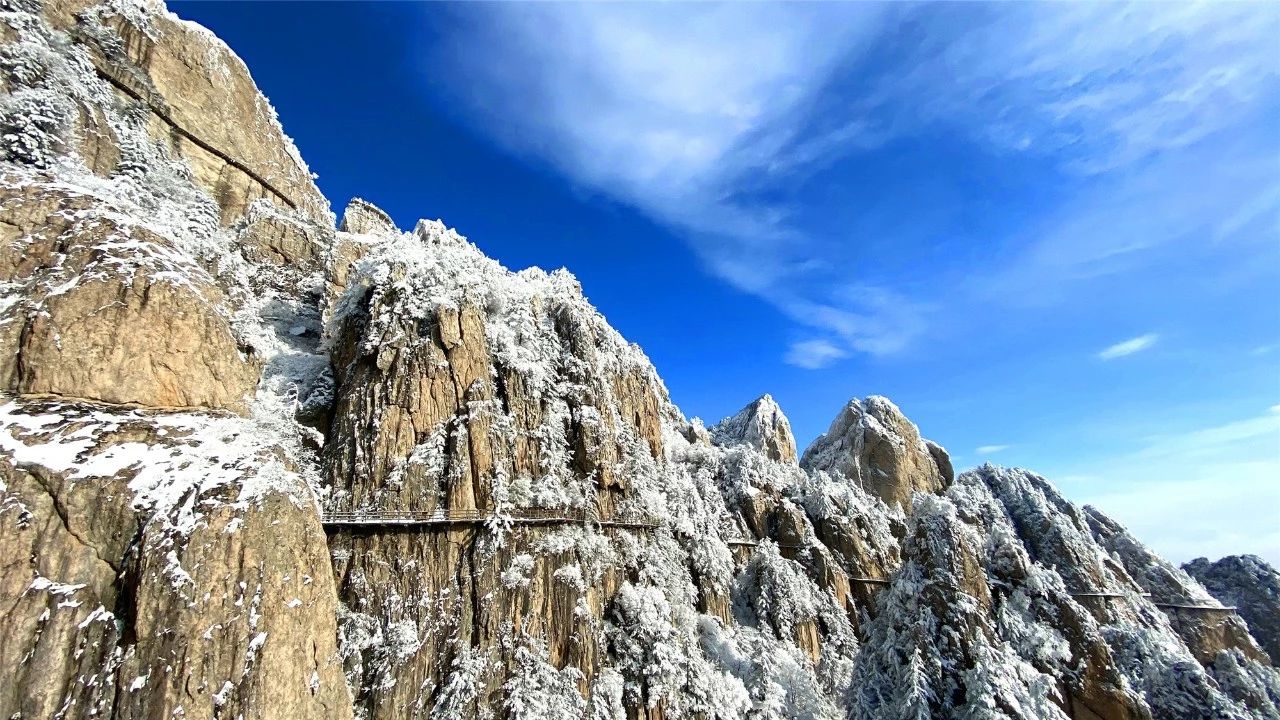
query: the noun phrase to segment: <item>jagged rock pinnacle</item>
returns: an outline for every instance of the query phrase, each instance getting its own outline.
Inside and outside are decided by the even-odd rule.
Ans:
[[[801,460],[801,466],[809,470],[820,470],[852,480],[888,504],[909,511],[913,492],[938,493],[954,480],[949,458],[942,447],[922,439],[916,426],[908,420],[892,402],[882,396],[870,396],[864,400],[852,399],[839,413],[828,430],[807,448]]]
[[[764,394],[734,415],[709,428],[713,441],[720,445],[746,444],[759,450],[772,459],[793,464],[797,458],[796,445],[789,421],[770,394]]]

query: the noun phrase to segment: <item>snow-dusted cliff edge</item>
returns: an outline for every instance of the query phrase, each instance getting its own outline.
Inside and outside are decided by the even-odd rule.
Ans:
[[[766,395],[709,430],[678,411],[646,355],[611,328],[567,272],[509,271],[438,221],[404,232],[371,203],[352,201],[339,223],[241,61],[208,32],[149,4],[79,0],[0,0],[0,548],[0,718],[374,718],[1280,718],[1280,676],[1240,615],[1210,595],[1246,598],[1250,614],[1274,593],[1274,570],[1187,568],[1211,587],[1158,557],[1102,513],[1070,504],[1045,479],[1024,470],[985,467],[962,473],[885,397],[850,401],[819,440],[799,454],[783,411]],[[412,526],[322,523],[334,514],[435,519]]]

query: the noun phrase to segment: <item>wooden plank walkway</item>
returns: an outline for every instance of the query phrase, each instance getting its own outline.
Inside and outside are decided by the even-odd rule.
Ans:
[[[1235,606],[1219,606],[1197,605],[1174,603],[1169,603],[1153,602],[1152,604],[1159,608],[1179,610],[1209,611],[1228,612],[1236,612],[1238,608]]]
[[[631,519],[622,518],[597,519],[584,512],[578,513],[555,510],[522,509],[513,514],[500,516],[488,511],[472,510],[439,511],[427,512],[374,510],[325,512],[321,516],[321,523],[326,529],[337,530],[359,528],[399,527],[406,528],[444,528],[461,525],[466,526],[484,524],[491,522],[507,522],[516,525],[590,524],[605,527],[647,530],[657,529],[657,521],[645,518]]]

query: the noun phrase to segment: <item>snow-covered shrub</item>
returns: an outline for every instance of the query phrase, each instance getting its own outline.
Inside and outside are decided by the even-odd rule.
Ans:
[[[548,660],[545,644],[534,638],[522,635],[514,644],[512,674],[503,687],[503,706],[512,720],[577,720],[585,715],[586,701],[579,692],[577,684],[583,674],[572,666],[557,670]]]

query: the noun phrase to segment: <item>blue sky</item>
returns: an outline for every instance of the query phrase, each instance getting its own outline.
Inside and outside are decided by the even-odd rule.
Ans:
[[[648,351],[683,411],[714,422],[763,392],[773,393],[790,417],[803,448],[853,395],[886,394],[965,467],[986,461],[1032,468],[1054,479],[1073,500],[1098,504],[1174,560],[1252,551],[1280,564],[1280,52],[1280,5],[896,4],[343,4],[175,3],[174,10],[213,29],[245,59],[337,209],[355,194],[381,205],[405,228],[419,217],[441,218],[509,266],[569,267],[614,326]]]

